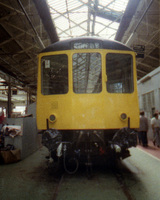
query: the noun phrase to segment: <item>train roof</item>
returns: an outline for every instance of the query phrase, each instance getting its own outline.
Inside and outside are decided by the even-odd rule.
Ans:
[[[122,50],[133,51],[132,49],[121,43],[117,41],[112,40],[108,40],[100,38],[92,37],[82,37],[80,38],[73,38],[56,42],[50,45],[44,49],[43,49],[41,53],[55,51],[68,50],[73,49],[77,49],[75,48],[74,48],[73,44],[78,43],[83,43],[81,44],[88,43],[97,43],[99,44],[98,48],[96,46],[91,48],[91,49],[107,49],[118,50]],[[78,49],[84,49],[80,47],[79,47]],[[87,49],[86,47],[85,49]]]

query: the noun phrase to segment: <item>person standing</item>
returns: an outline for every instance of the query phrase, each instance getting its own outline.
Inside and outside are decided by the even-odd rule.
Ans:
[[[140,114],[140,121],[139,134],[138,132],[139,136],[139,140],[143,143],[141,144],[145,147],[149,146],[148,145],[148,139],[147,138],[148,126],[149,128],[148,124],[148,120],[144,115],[144,111],[141,111]]]
[[[160,120],[160,113],[159,111],[158,119]]]
[[[4,120],[4,112],[0,112],[0,128],[1,130]]]
[[[153,119],[152,117],[151,122],[153,133],[153,144],[156,145],[158,146],[156,147],[160,147],[160,119],[158,119],[158,113],[155,113]]]

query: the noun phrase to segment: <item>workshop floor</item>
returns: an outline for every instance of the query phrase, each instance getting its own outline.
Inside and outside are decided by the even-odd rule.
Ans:
[[[0,165],[0,199],[3,200],[29,200],[33,199],[34,200],[47,199],[51,196],[54,189],[54,185],[56,186],[56,182],[51,180],[51,178],[53,178],[48,176],[48,171],[44,168],[46,168],[46,162],[45,156],[49,154],[48,153],[47,149],[44,147],[39,150],[30,156],[23,160],[17,163],[5,165]]]
[[[160,158],[160,148],[157,147],[153,145],[153,143],[150,139],[148,142],[148,147],[144,147],[140,145],[136,146],[139,148],[149,154],[158,158],[159,160]]]
[[[159,200],[160,193],[159,195],[160,180],[155,171],[159,170],[160,158],[160,149],[149,143],[149,147],[145,148],[138,145],[138,148],[131,148],[131,156],[123,161],[122,165],[125,165],[119,169],[118,177],[110,171],[96,171],[92,179],[88,180],[84,172],[72,176],[65,174],[61,178],[57,174],[57,177],[50,175],[46,166],[46,157],[48,154],[48,150],[44,147],[43,147],[33,154],[25,159],[17,163],[5,165],[0,165],[0,200],[102,200],[106,199],[111,200],[126,200],[130,199],[139,200]]]

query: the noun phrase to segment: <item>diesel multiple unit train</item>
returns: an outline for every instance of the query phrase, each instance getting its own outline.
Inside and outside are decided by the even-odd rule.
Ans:
[[[69,173],[75,173],[80,163],[85,163],[88,169],[96,162],[100,160],[106,160],[111,158],[126,158],[129,154],[128,148],[137,145],[137,138],[134,129],[139,128],[139,113],[137,89],[136,64],[135,58],[136,54],[128,47],[118,42],[92,37],[86,37],[82,38],[76,38],[63,41],[59,41],[45,48],[39,55],[38,78],[37,101],[37,123],[38,129],[43,131],[42,141],[45,146],[49,149],[51,157],[55,163],[62,163],[65,170]],[[73,166],[70,168],[71,162]]]

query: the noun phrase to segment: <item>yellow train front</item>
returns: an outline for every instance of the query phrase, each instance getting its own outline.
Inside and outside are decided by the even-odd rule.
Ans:
[[[95,157],[103,159],[114,155],[119,158],[124,158],[129,156],[128,148],[136,145],[137,140],[136,133],[132,130],[139,127],[139,112],[137,90],[137,84],[135,54],[131,49],[122,44],[115,41],[111,41],[98,38],[85,37],[87,38],[79,38],[56,42],[45,49],[39,54],[38,80],[37,101],[37,123],[38,129],[43,131],[43,144],[48,147],[54,162],[64,160],[64,166],[67,172],[75,172],[82,160],[87,166],[91,166]],[[67,170],[67,163],[75,162],[75,170]]]

